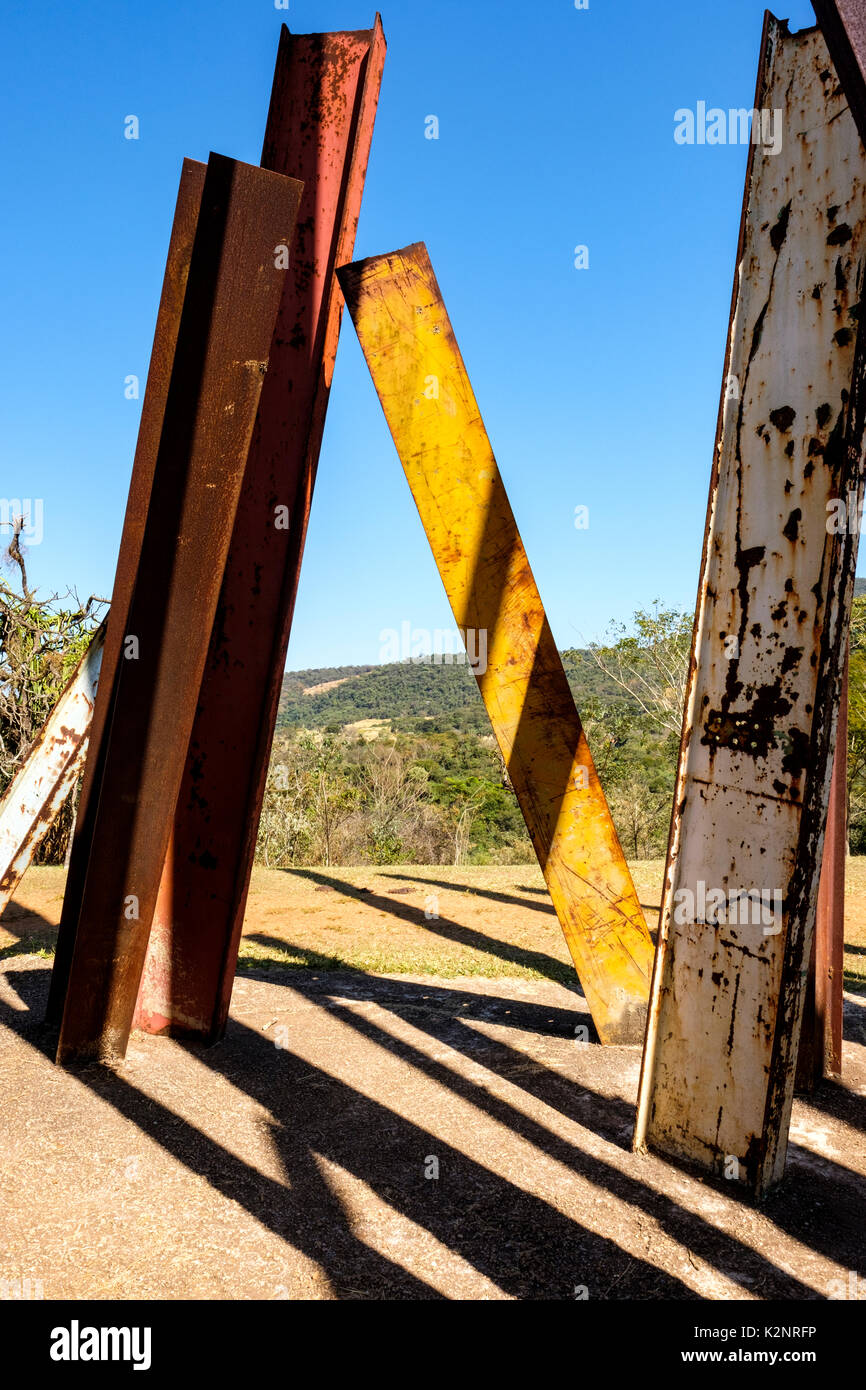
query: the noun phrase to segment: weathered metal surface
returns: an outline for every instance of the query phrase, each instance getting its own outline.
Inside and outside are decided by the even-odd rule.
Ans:
[[[291,244],[302,189],[295,180],[211,154],[205,180],[137,568],[107,726],[87,870],[57,1054],[59,1061],[96,1057],[111,1062],[125,1052],[200,685],[285,274],[274,248]]]
[[[185,158],[183,164],[144,398],[110,610],[108,615],[101,679],[97,694],[81,788],[46,1016],[48,1022],[59,1025],[62,1016],[92,839],[109,709],[121,656],[149,504],[164,415],[206,171],[206,165]]]
[[[819,882],[815,927],[804,994],[803,1013],[796,1069],[795,1090],[800,1093],[812,1091],[826,1077],[840,1078],[842,1058],[845,891],[845,861],[847,838],[847,754],[848,668],[846,656],[836,731],[833,764]]]
[[[378,15],[373,30],[294,36],[282,30],[261,164],[304,180],[304,192],[271,357],[235,525],[153,929],[135,1024],[148,1030],[219,1036],[225,1025],[233,979],[338,337],[342,303],[333,268],[352,256],[385,56],[385,41]]]
[[[425,247],[420,245],[340,269],[339,280],[459,628],[464,632],[478,683],[594,1020],[603,1043],[637,1043],[642,1041],[653,947],[517,527]]]
[[[86,752],[104,647],[105,627],[104,622],[94,634],[90,644],[42,728],[26,761],[8,788],[0,806],[0,914],[4,910],[79,776]]]
[[[813,0],[813,6],[836,70],[858,128],[862,141],[866,146],[866,7],[863,0]]]
[[[783,149],[751,147],[698,599],[692,659],[634,1142],[689,1161],[764,1193],[783,1171],[805,978],[812,938],[832,747],[856,560],[857,528],[834,529],[834,499],[862,498],[863,338],[858,319],[866,229],[863,151],[819,30],[793,34],[767,15],[755,108],[782,112]]]

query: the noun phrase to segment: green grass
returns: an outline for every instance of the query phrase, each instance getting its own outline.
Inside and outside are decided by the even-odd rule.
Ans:
[[[423,949],[382,949],[376,945],[364,950],[350,950],[330,954],[299,948],[282,949],[242,940],[237,971],[249,973],[295,970],[344,971],[380,975],[412,975],[433,976],[444,979],[471,976],[482,978],[508,977],[535,980],[553,979],[565,984],[574,984],[576,976],[571,963],[552,961],[543,972],[518,960],[510,961],[481,950],[466,950],[457,955],[438,952],[434,946]]]

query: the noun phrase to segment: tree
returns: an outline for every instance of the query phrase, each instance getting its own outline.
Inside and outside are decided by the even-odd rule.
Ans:
[[[635,702],[659,729],[680,736],[687,681],[693,622],[690,614],[676,609],[664,609],[657,599],[651,610],[637,610],[634,615],[632,632],[623,624],[612,624],[608,644],[591,644],[590,651],[598,667]]]
[[[83,606],[72,591],[61,600],[57,595],[42,600],[29,585],[25,559],[20,543],[25,518],[17,518],[12,522],[13,536],[2,557],[19,571],[21,593],[0,577],[0,793],[5,789],[27,758],[39,732],[89,644],[99,620],[97,609],[106,602],[93,596]]]
[[[377,741],[367,745],[363,761],[360,766],[359,782],[367,824],[368,849],[373,863],[380,864],[396,863],[412,856],[406,845],[414,839],[414,831],[423,815],[428,779],[425,769],[409,760],[395,740],[384,742]]]
[[[609,796],[609,804],[626,856],[636,859],[652,858],[664,854],[670,817],[671,795],[669,790],[654,791],[639,772],[632,770],[625,779],[613,788]]]

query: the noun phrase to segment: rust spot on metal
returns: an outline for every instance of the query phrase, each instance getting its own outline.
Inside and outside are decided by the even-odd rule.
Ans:
[[[786,237],[789,223],[791,207],[790,201],[779,211],[777,220],[770,233],[770,239],[774,250],[778,253]]]
[[[847,244],[851,239],[853,234],[850,226],[846,223],[842,223],[833,230],[827,237],[827,245],[836,246]]]
[[[799,527],[802,516],[802,512],[800,508],[796,508],[791,512],[787,521],[783,529],[784,536],[792,543],[797,541],[799,533]]]
[[[772,424],[781,432],[785,433],[789,431],[796,417],[796,412],[794,408],[788,405],[771,410],[769,414],[769,418]]]

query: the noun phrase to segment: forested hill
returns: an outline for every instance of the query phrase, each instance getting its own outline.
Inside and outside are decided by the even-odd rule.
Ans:
[[[405,728],[419,728],[424,722],[432,733],[449,729],[484,732],[489,728],[474,677],[466,664],[444,665],[420,660],[380,665],[364,665],[294,671],[284,674],[278,724],[284,728],[341,728],[362,720],[390,720]],[[629,700],[622,690],[602,671],[589,652],[579,649],[560,653],[579,710],[590,700],[606,702]],[[866,594],[866,576],[855,580],[855,596]]]
[[[284,677],[279,716],[279,726],[312,728],[341,727],[362,720],[430,721],[443,727],[486,730],[487,722],[474,676],[467,664],[443,665],[421,660],[374,666],[355,666],[287,672]],[[563,662],[578,706],[589,697],[606,700],[623,698],[623,692],[602,672],[591,656],[582,651],[562,652]]]

